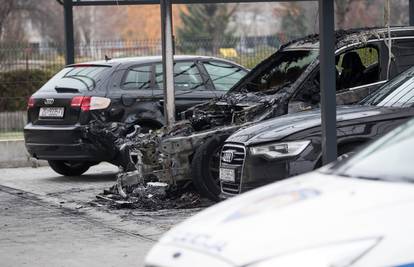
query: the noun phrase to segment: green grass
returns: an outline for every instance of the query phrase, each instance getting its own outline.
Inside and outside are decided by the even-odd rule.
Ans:
[[[23,132],[17,131],[15,132],[0,132],[0,141],[5,140],[22,139],[23,139]]]

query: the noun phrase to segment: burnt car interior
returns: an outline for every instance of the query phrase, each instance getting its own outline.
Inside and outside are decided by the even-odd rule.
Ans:
[[[380,69],[378,48],[373,45],[349,50],[336,56],[336,69],[337,91],[345,91],[351,88],[373,83],[379,80]],[[317,106],[320,102],[320,84],[319,80],[320,78],[319,71],[315,71],[315,75],[310,75],[310,78],[306,81],[299,92],[292,99],[292,101],[296,101],[303,102],[312,106]]]
[[[318,54],[318,50],[288,50],[281,52],[279,57],[269,69],[261,76],[259,76],[250,83],[247,87],[247,91],[252,92],[265,92],[274,93],[274,91],[291,83],[295,82],[298,78],[306,69],[309,65],[311,63],[317,58]]]
[[[337,67],[338,75],[337,86],[337,90],[342,90],[363,85],[372,83],[379,80],[379,56],[378,49],[374,46],[369,46],[367,47],[360,48],[345,52],[337,57]]]

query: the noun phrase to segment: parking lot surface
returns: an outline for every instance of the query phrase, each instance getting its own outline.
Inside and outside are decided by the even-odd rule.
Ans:
[[[78,177],[65,177],[55,174],[49,167],[6,169],[0,169],[0,230],[2,234],[0,238],[0,257],[2,261],[1,266],[113,266],[117,265],[136,266],[142,266],[145,254],[159,237],[166,231],[179,222],[195,213],[201,209],[148,211],[123,209],[117,210],[93,204],[97,194],[114,184],[117,168],[108,164],[101,164],[92,168],[85,175]]]

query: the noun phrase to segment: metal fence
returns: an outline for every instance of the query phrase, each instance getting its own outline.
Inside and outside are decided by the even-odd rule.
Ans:
[[[281,44],[293,38],[280,34],[275,36],[240,38],[235,38],[217,41],[208,39],[186,40],[175,40],[176,54],[188,54],[207,55],[227,58],[235,61],[248,67],[252,67],[280,47]],[[31,43],[0,43],[0,71],[40,69],[56,69],[64,66],[64,44],[48,43],[35,44]],[[161,40],[147,40],[125,41],[118,40],[116,41],[96,41],[89,43],[76,44],[75,48],[76,62],[104,59],[105,55],[112,58],[121,57],[159,55],[161,54]]]
[[[9,43],[0,43],[0,139],[21,137],[23,127],[26,121],[25,103],[31,94],[54,73],[64,66],[64,44],[46,43],[41,44]],[[248,38],[236,38],[218,41],[206,39],[200,40],[175,40],[175,54],[189,54],[213,56],[229,59],[247,67],[251,68],[277,50],[282,44],[293,38],[282,35]],[[139,40],[137,41],[97,41],[86,44],[79,44],[75,46],[76,62],[84,62],[94,60],[102,60],[107,56],[111,58],[138,56],[161,55],[161,40]]]
[[[11,106],[16,107],[16,103],[26,103],[27,99],[20,97],[5,97],[0,99],[0,140],[11,139],[21,139],[23,136],[22,130],[27,122],[27,116],[26,109],[21,107],[17,108],[6,108]],[[10,109],[10,111],[7,110]]]

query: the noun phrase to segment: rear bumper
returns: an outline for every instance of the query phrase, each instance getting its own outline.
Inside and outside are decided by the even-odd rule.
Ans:
[[[31,156],[38,159],[49,160],[69,160],[92,161],[109,161],[111,158],[104,158],[107,154],[87,140],[82,137],[81,127],[79,125],[71,126],[37,126],[30,123],[24,128],[25,145],[30,155]]]

